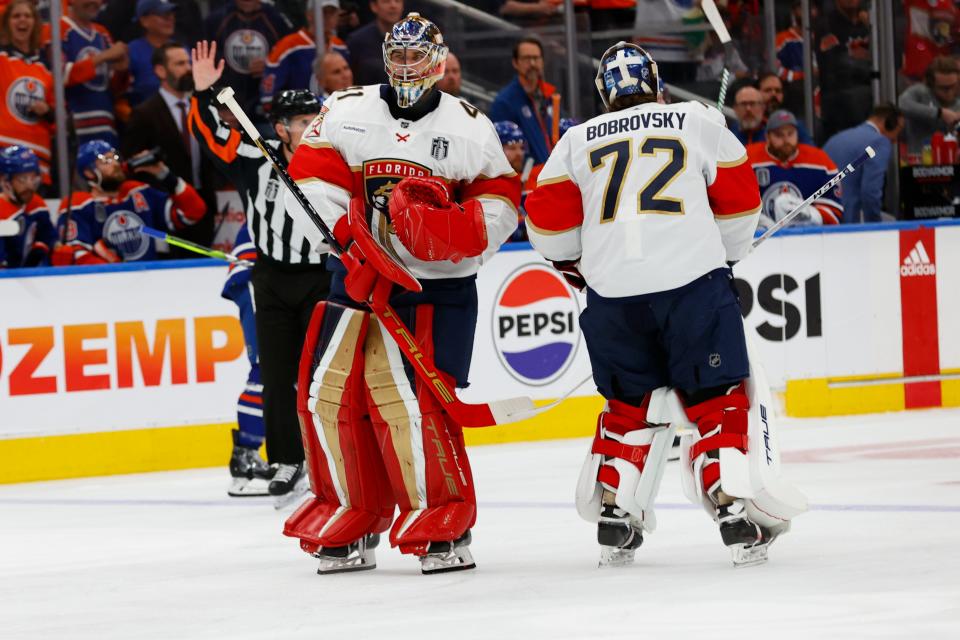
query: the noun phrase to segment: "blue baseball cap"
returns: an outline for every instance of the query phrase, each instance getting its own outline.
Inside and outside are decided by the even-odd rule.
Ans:
[[[177,6],[174,4],[165,0],[138,0],[136,6],[136,18],[138,19],[146,15],[165,15],[177,10]]]
[[[792,126],[797,127],[798,123],[796,118],[790,111],[781,109],[772,113],[768,119],[766,129],[770,131],[786,126]]]

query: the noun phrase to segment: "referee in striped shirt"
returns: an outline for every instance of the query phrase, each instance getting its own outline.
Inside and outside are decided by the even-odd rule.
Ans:
[[[223,71],[223,60],[216,64],[216,45],[201,41],[193,52],[193,72],[195,91],[191,101],[190,123],[193,134],[217,167],[238,189],[244,208],[249,231],[258,252],[252,275],[256,324],[262,381],[267,458],[276,471],[268,489],[272,495],[293,498],[306,486],[303,446],[297,413],[295,388],[299,360],[309,320],[314,306],[328,297],[330,276],[324,267],[327,244],[314,245],[306,238],[300,223],[285,210],[282,181],[255,145],[245,139],[239,131],[221,122],[213,88]],[[279,141],[266,142],[281,151],[280,158],[288,163],[305,129],[322,107],[313,94],[303,89],[280,92],[273,100],[270,116]]]

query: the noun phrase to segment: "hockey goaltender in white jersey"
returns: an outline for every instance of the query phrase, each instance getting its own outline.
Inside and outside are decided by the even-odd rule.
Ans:
[[[467,385],[477,317],[476,272],[485,258],[494,253],[517,226],[520,182],[506,159],[492,123],[472,105],[433,88],[443,73],[447,49],[436,26],[415,13],[393,26],[382,47],[390,85],[355,87],[332,94],[305,134],[288,171],[347,252],[329,262],[332,273],[331,296],[317,307],[310,322],[300,368],[298,407],[313,494],[286,522],[284,534],[299,539],[303,549],[320,560],[319,574],[374,569],[379,534],[390,529],[390,545],[420,558],[423,574],[474,568],[469,546],[477,503],[461,428],[435,396],[437,375],[460,387]],[[422,360],[406,364],[394,337],[434,358],[437,371],[426,372]],[[404,272],[403,282],[388,276]],[[397,331],[395,319],[407,326]]]
[[[572,285],[587,289],[587,305],[580,319],[597,387],[607,402],[576,490],[577,508],[582,517],[597,524],[603,566],[632,563],[636,549],[656,524],[653,507],[668,452],[678,428],[682,429],[681,474],[687,495],[715,519],[737,565],[764,562],[768,546],[806,506],[803,497],[779,479],[779,459],[768,389],[756,360],[749,358],[739,306],[728,264],[748,255],[761,208],[759,190],[744,148],[727,129],[718,111],[696,103],[659,104],[659,70],[650,55],[638,46],[621,42],[604,53],[596,84],[609,111],[569,130],[553,151],[526,203],[528,233],[534,248],[557,266]]]

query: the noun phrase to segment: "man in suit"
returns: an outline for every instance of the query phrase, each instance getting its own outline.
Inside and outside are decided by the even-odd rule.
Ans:
[[[165,157],[165,161],[175,175],[182,177],[196,188],[207,206],[207,216],[184,234],[188,239],[207,245],[213,241],[214,214],[217,210],[215,189],[216,173],[210,161],[201,153],[197,141],[192,137],[187,120],[193,87],[190,59],[186,50],[179,43],[167,43],[157,48],[153,55],[154,70],[161,82],[159,91],[133,110],[123,141],[123,155],[128,158],[141,151],[160,147]]]

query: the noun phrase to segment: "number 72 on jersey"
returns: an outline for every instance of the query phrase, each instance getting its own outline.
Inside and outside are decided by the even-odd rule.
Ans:
[[[683,199],[663,196],[663,192],[671,185],[686,167],[686,148],[680,139],[663,137],[645,137],[638,146],[637,157],[649,156],[666,160],[638,191],[637,200],[637,214],[684,215]],[[634,157],[633,140],[629,138],[607,143],[588,151],[588,165],[593,172],[610,165],[602,200],[601,223],[612,222],[616,217],[623,188],[630,177],[629,173]]]

